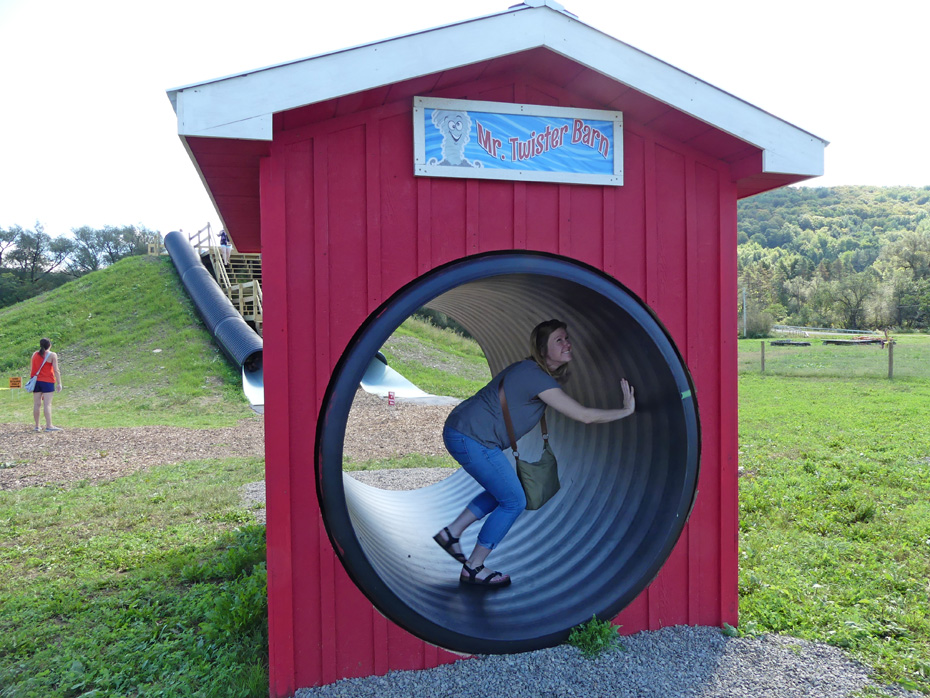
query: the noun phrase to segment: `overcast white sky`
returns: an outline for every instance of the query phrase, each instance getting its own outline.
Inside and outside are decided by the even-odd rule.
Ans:
[[[219,220],[176,134],[177,121],[166,95],[168,89],[505,10],[516,1],[494,0],[454,3],[420,0],[333,2],[285,0],[0,0],[0,227],[42,225],[55,236],[81,226],[141,224],[164,233],[180,227],[189,232]],[[927,89],[930,4],[924,0],[886,0],[880,3],[856,3],[845,0],[659,0],[564,0],[563,4],[582,21],[827,140],[825,176],[808,182],[809,186],[862,185],[930,185],[930,93]]]

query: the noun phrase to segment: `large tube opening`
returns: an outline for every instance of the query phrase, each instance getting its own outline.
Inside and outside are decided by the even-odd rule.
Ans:
[[[698,413],[689,373],[667,332],[646,306],[612,277],[575,261],[541,253],[503,252],[465,258],[436,269],[404,287],[367,319],[336,366],[325,398],[318,427],[316,463],[317,483],[326,529],[351,579],[383,614],[418,637],[445,648],[466,653],[502,653],[532,650],[563,643],[572,627],[593,617],[613,618],[653,580],[681,534],[696,493],[700,448]],[[605,408],[621,406],[619,380],[626,376],[636,388],[637,412],[633,417],[612,424],[583,426],[549,410],[551,440],[560,464],[562,490],[538,512],[523,512],[488,564],[513,576],[511,587],[490,591],[458,584],[459,566],[434,543],[431,536],[455,517],[480,487],[461,469],[439,483],[413,491],[389,491],[370,487],[343,474],[342,461],[346,422],[355,392],[372,356],[403,320],[423,305],[439,310],[462,324],[481,345],[493,374],[527,355],[530,330],[541,320],[557,317],[567,322],[573,339],[572,377],[565,389],[583,404]],[[532,459],[542,448],[537,429],[520,441],[520,451]],[[480,523],[462,536],[466,552],[474,545]]]

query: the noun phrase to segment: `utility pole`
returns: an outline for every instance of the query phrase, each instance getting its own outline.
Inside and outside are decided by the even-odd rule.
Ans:
[[[743,337],[747,339],[747,317],[746,294],[746,290],[745,285],[742,289],[743,323]]]

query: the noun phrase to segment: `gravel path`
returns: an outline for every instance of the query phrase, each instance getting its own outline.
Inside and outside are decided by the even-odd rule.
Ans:
[[[611,652],[587,661],[576,648],[567,645],[516,655],[482,656],[423,671],[397,671],[381,677],[343,680],[326,686],[296,691],[295,698],[452,698],[498,696],[509,698],[560,698],[577,696],[587,698],[848,698],[854,696],[921,697],[919,693],[877,685],[868,678],[868,670],[835,648],[787,637],[769,635],[756,638],[726,638],[716,628],[679,626],[622,638],[624,650]]]
[[[63,430],[51,433],[34,431],[29,410],[26,422],[19,424],[0,424],[0,491],[42,485],[69,486],[77,482],[99,483],[155,466],[208,458],[245,457],[264,457],[264,422],[260,415],[249,415],[233,427],[210,429],[156,426],[108,428],[72,428],[62,423]],[[377,460],[410,453],[446,455],[441,438],[442,425],[452,405],[422,405],[400,402],[389,408],[385,401],[360,390],[356,395],[347,425],[345,454],[354,461]]]
[[[35,432],[33,425],[13,424],[0,424],[0,490],[16,490],[25,487],[51,485],[68,487],[78,482],[100,483],[155,466],[209,458],[244,457],[264,457],[263,421],[259,416],[242,419],[237,426],[217,429],[195,429],[159,426],[112,428],[66,428],[57,432]]]

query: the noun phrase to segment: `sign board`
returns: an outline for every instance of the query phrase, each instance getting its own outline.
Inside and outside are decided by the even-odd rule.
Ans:
[[[478,101],[414,97],[414,142],[415,174],[421,176],[574,183],[618,186],[623,185],[622,112]]]
[[[22,389],[22,377],[9,377],[9,389]]]

